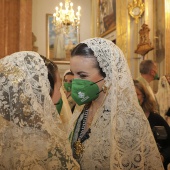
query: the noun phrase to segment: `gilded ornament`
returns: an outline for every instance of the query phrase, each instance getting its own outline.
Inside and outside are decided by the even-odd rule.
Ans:
[[[79,157],[80,157],[80,156],[83,152],[84,151],[84,147],[79,138],[74,144],[74,148],[76,156]]]

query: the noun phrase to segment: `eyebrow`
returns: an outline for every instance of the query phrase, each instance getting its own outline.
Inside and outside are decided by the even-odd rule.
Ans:
[[[79,74],[83,74],[81,73],[85,74],[89,74],[88,73],[83,71],[79,71],[79,72],[76,73]],[[71,71],[72,73],[72,70]]]
[[[79,72],[76,73],[79,74],[83,74],[81,73],[85,74],[89,74],[88,73],[83,71],[79,71]]]

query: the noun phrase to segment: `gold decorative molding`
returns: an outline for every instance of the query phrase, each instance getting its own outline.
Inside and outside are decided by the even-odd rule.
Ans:
[[[144,12],[145,8],[145,4],[141,1],[143,0],[133,0],[133,2],[128,5],[128,9],[130,16],[134,18],[136,23],[138,23],[138,19],[141,17]]]
[[[143,57],[150,51],[154,49],[154,48],[151,44],[149,37],[149,32],[150,30],[147,24],[143,24],[142,27],[139,32],[140,36],[140,41],[138,45],[137,46],[137,50],[136,48],[135,53],[142,55]]]

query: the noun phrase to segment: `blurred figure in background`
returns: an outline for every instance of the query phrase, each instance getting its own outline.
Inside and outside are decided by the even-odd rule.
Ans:
[[[73,80],[74,79],[74,75],[70,70],[66,70],[63,77],[63,84],[65,93],[69,104],[72,112],[73,112],[75,107],[76,103],[71,96],[72,79]]]
[[[153,131],[155,139],[157,143],[158,148],[160,152],[163,164],[164,164],[164,168],[167,170],[167,166],[170,162],[170,128],[166,121],[163,118],[163,117],[158,114],[157,113],[156,107],[156,103],[148,91],[143,85],[143,84],[138,81],[139,80],[134,80],[134,84],[136,89],[136,93],[140,104],[150,124],[151,128]],[[156,129],[160,129],[161,127],[161,132],[156,131]],[[159,136],[156,135],[159,134]]]
[[[168,75],[164,75],[166,76],[162,76],[159,81],[158,86],[158,91],[156,95],[159,106],[160,114],[168,123],[170,126],[170,76]]]
[[[159,78],[157,71],[157,67],[156,63],[151,60],[144,60],[140,63],[139,70],[141,75],[136,79],[141,82],[149,92],[153,98],[155,100],[156,100],[155,95],[151,87],[150,86],[150,82],[152,82],[154,80],[158,80]]]

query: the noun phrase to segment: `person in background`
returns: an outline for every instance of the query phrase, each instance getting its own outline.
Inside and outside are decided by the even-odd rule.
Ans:
[[[112,41],[102,38],[92,38],[84,41],[77,45],[73,50],[71,54],[70,64],[70,68],[74,75],[74,79],[72,82],[72,88],[71,95],[77,104],[70,122],[70,139],[74,157],[79,163],[82,170],[88,170],[102,169],[106,170],[135,169],[147,169],[162,170],[163,166],[161,160],[150,126],[138,102],[131,74],[126,60],[122,52]]]
[[[71,94],[72,80],[74,79],[74,75],[70,70],[66,70],[63,77],[63,84],[65,93],[70,106],[72,112],[73,112],[76,104],[74,100],[72,99]]]
[[[52,100],[50,94],[52,93],[52,97],[56,93],[55,88],[59,87],[62,83],[58,81],[58,76],[56,73],[57,80],[54,84],[54,89],[52,92],[50,85],[48,77],[48,70],[43,60],[38,53],[26,51],[22,52],[18,52],[5,57],[0,60],[0,133],[0,169],[4,170],[8,169],[13,170],[17,169],[32,170],[36,170],[71,169],[79,169],[79,166],[72,156],[71,149],[65,129],[54,105],[60,97],[54,97]]]
[[[170,126],[170,76],[166,75],[164,76],[162,76],[159,81],[158,86],[158,91],[156,95],[157,100],[159,105],[160,114],[168,123]]]
[[[156,101],[155,95],[151,87],[150,88],[150,83],[154,80],[159,80],[159,77],[157,71],[157,67],[156,63],[151,60],[144,60],[140,63],[139,70],[141,75],[136,79],[141,82],[149,92],[155,101]]]
[[[162,161],[164,165],[164,168],[167,170],[167,166],[170,162],[170,128],[166,121],[163,119],[164,118],[155,112],[157,112],[156,108],[156,104],[154,100],[152,98],[150,94],[147,89],[143,86],[144,85],[137,80],[134,80],[134,84],[136,89],[136,92],[139,102],[150,124],[151,128],[153,131],[154,133],[154,128],[158,126],[160,127],[160,126],[164,127],[165,131],[164,133],[162,131],[162,134],[160,134],[159,138],[155,135],[155,139],[161,155]],[[160,136],[162,135],[165,133],[166,134],[166,138],[163,137],[162,136],[162,140]]]

